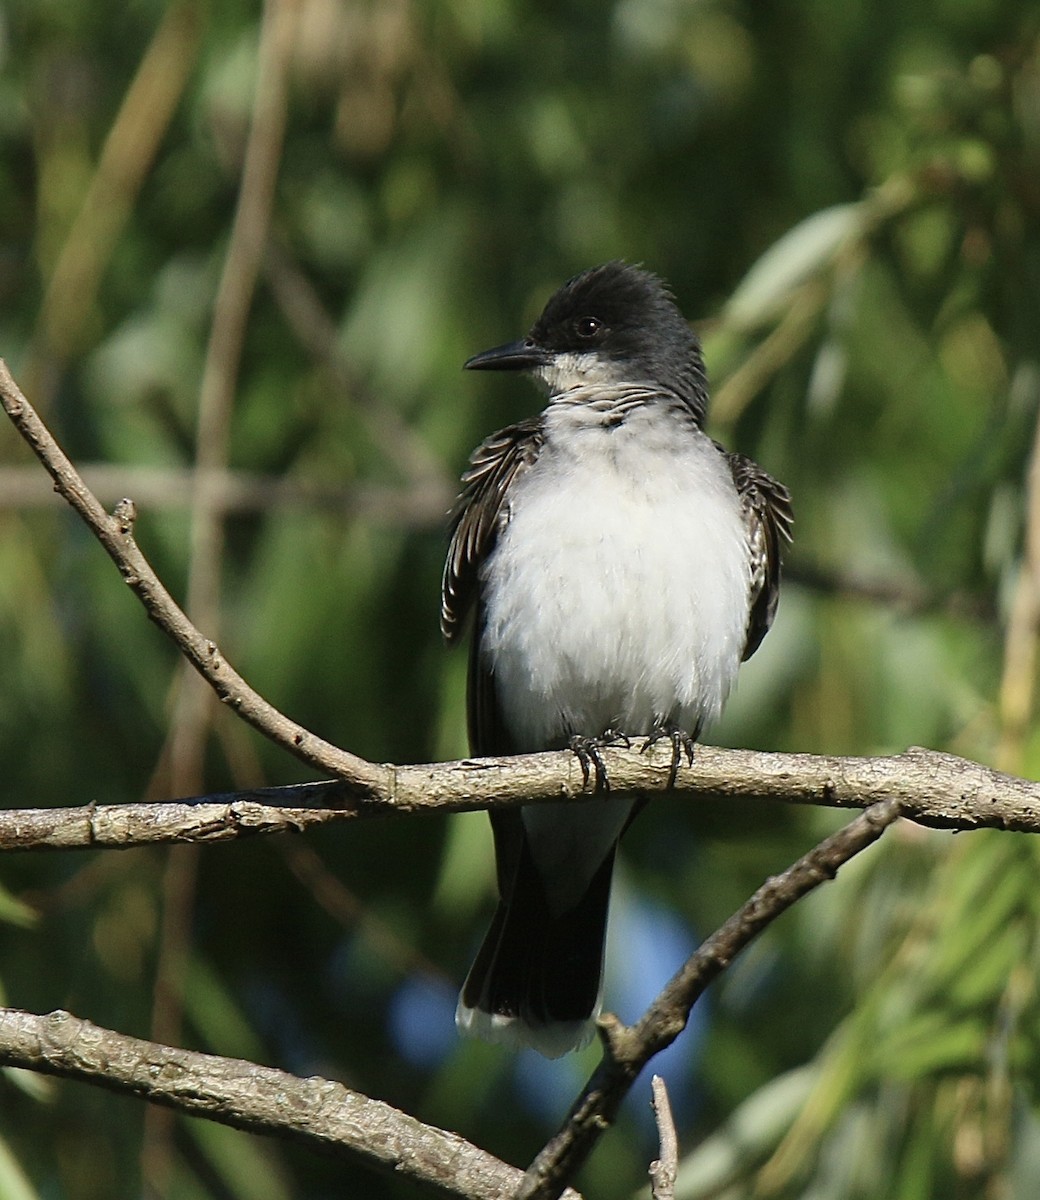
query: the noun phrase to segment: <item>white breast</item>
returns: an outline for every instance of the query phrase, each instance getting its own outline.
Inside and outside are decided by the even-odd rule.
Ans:
[[[728,464],[706,434],[676,425],[673,415],[655,405],[640,406],[613,430],[586,409],[553,405],[547,412],[546,442],[536,464],[514,484],[506,527],[482,569],[485,610],[482,652],[493,670],[503,715],[518,750],[537,750],[564,743],[571,734],[594,736],[611,727],[631,734],[646,733],[666,719],[691,732],[718,717],[741,661],[749,610],[749,570],[745,528]]]

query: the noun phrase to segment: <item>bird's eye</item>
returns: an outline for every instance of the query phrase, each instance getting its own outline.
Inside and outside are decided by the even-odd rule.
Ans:
[[[597,319],[593,317],[584,317],[578,319],[575,325],[575,331],[578,337],[584,340],[589,340],[596,337],[602,328],[602,323]]]

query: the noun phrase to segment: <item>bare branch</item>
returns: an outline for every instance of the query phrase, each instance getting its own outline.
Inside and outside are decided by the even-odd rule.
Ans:
[[[515,1192],[523,1174],[455,1134],[423,1123],[387,1105],[320,1077],[302,1079],[282,1071],[249,1062],[163,1046],[108,1030],[60,1011],[41,1016],[5,1008],[0,1009],[0,1064],[76,1079],[247,1131],[289,1138],[319,1150],[438,1188],[442,1194],[472,1200],[498,1200]]]
[[[169,842],[217,842],[255,835],[294,832],[329,823],[423,812],[455,812],[571,800],[597,802],[583,787],[580,767],[570,751],[383,768],[385,781],[363,793],[350,781],[328,781],[226,793],[158,803],[0,810],[0,850],[115,848]],[[903,816],[928,827],[961,830],[992,828],[1040,834],[1040,783],[1010,776],[953,755],[915,748],[894,756],[869,758],[769,753],[698,746],[694,763],[681,769],[670,794],[692,802],[755,799],[849,809],[864,808],[884,800],[896,801]],[[638,743],[631,750],[610,746],[603,751],[613,793],[646,796],[669,791],[671,748],[658,746],[643,754]]]
[[[14,381],[5,363],[0,359],[0,404],[48,471],[57,490],[80,515],[118,567],[125,582],[142,602],[150,618],[169,636],[224,703],[230,706],[249,724],[306,763],[351,783],[363,795],[386,790],[389,776],[385,769],[332,746],[283,715],[252,689],[226,661],[214,642],[204,636],[189,620],[165,588],[132,537],[132,505],[121,506],[116,516],[108,516]]]
[[[258,730],[308,764],[335,775],[336,781],[155,804],[0,811],[0,849],[129,846],[152,842],[221,840],[254,833],[298,830],[330,821],[418,811],[448,811],[585,798],[579,766],[569,752],[400,767],[375,765],[331,746],[284,716],[253,691],[177,606],[133,540],[134,503],[122,500],[110,517],[91,493],[0,362],[0,403],[45,466],[59,491],[91,528],[147,610],[224,702]],[[517,1196],[540,1199],[555,1197],[588,1155],[642,1067],[681,1032],[696,998],[762,928],[879,835],[899,814],[934,827],[957,829],[994,827],[1040,833],[1040,785],[948,755],[914,748],[894,757],[841,758],[731,751],[702,747],[671,790],[688,798],[763,798],[840,807],[863,807],[869,810],[778,877],[770,881],[693,956],[638,1024],[630,1029],[607,1017],[602,1023],[606,1054],[564,1126],[531,1167]],[[189,1111],[204,1111],[231,1124],[312,1139],[310,1111],[328,1104],[325,1081],[301,1081],[303,1110],[275,1118],[251,1106],[249,1079],[265,1078],[261,1100],[291,1076],[261,1068],[111,1035],[68,1016],[37,1018],[0,1009],[0,1061],[77,1076]],[[671,754],[640,748],[603,750],[614,794],[648,795],[671,788]],[[385,1134],[377,1119],[375,1138],[384,1164],[407,1173],[415,1167],[406,1147],[425,1127],[413,1122],[407,1135]],[[56,1021],[44,1051],[40,1025],[30,1028],[29,1062],[4,1042],[4,1021]],[[194,1066],[215,1073],[180,1091],[179,1079]],[[513,1195],[514,1178],[505,1191],[500,1180],[486,1193],[467,1185],[467,1195]],[[126,1061],[114,1070],[112,1057],[125,1052]],[[419,1168],[414,1176],[437,1182]],[[102,1046],[96,1061],[86,1052]],[[352,1095],[341,1088],[335,1102]],[[65,1040],[54,1029],[71,1030]]]
[[[699,949],[667,986],[637,1025],[627,1029],[611,1017],[601,1022],[605,1056],[560,1134],[547,1146],[525,1177],[453,1134],[431,1127],[329,1080],[305,1079],[252,1063],[168,1047],[103,1029],[61,1011],[41,1016],[0,1008],[0,1064],[73,1078],[250,1131],[279,1135],[435,1186],[446,1194],[478,1200],[484,1197],[556,1197],[587,1156],[645,1063],[682,1032],[695,999],[757,933],[808,891],[835,874],[840,865],[875,840],[900,811],[896,800],[874,806],[779,876],[770,880]]]
[[[0,360],[0,403],[53,479],[56,488],[91,528],[155,623],[166,632],[221,699],[253,727],[309,765],[335,776],[340,783],[255,792],[137,808],[129,806],[61,811],[60,821],[49,810],[6,811],[0,821],[0,847],[130,845],[147,841],[203,841],[305,826],[330,820],[418,810],[450,811],[581,797],[582,783],[572,755],[561,753],[396,768],[372,763],[332,746],[282,714],[245,683],[212,642],[193,626],[162,584],[133,539],[133,504],[121,503],[110,517],[84,483]],[[679,795],[766,798],[839,807],[865,807],[888,796],[898,800],[904,815],[922,824],[957,829],[991,827],[1040,832],[1040,785],[948,755],[915,749],[893,757],[842,758],[727,751],[703,747],[691,767],[682,771],[675,789]],[[610,748],[603,752],[614,791],[647,795],[668,788],[666,755]]]
[[[877,840],[900,813],[899,802],[890,800],[877,804],[811,850],[784,873],[766,881],[750,899],[706,941],[684,965],[637,1024],[628,1028],[609,1015],[599,1022],[606,1052],[561,1129],[531,1164],[516,1200],[554,1200],[588,1157],[602,1133],[614,1122],[620,1103],[647,1062],[670,1043],[683,1031],[693,1005],[709,985],[762,929],[811,890],[835,876],[840,866]]]
[[[328,512],[343,517],[357,517],[373,525],[442,530],[455,492],[448,481],[430,474],[398,487],[356,481],[345,485],[322,481],[263,474],[232,468],[202,471],[199,467],[137,466],[89,461],[78,467],[83,478],[102,504],[111,505],[130,493],[142,509],[181,511],[190,506],[196,488],[205,488],[212,508],[224,515],[293,511]],[[784,580],[818,593],[883,605],[905,616],[938,613],[969,621],[994,621],[995,609],[991,597],[960,591],[947,594],[929,591],[916,577],[875,577],[821,567],[796,555],[784,564]],[[0,465],[0,509],[30,509],[56,507],[63,502],[36,465]],[[380,411],[379,431],[392,427]]]
[[[229,465],[235,399],[247,326],[271,218],[286,126],[290,62],[301,8],[294,0],[264,0],[260,24],[256,76],[239,190],[213,310],[199,394],[193,459],[200,473],[192,495],[185,608],[195,626],[206,628],[213,639],[220,637],[222,587],[226,530],[224,512],[212,502],[206,485],[211,477]],[[162,889],[162,915],[156,963],[150,1034],[157,1043],[179,1042],[183,1007],[183,965],[190,953],[198,862],[197,847],[179,845],[168,855]],[[149,788],[149,798],[203,790],[207,739],[215,717],[214,695],[182,660],[172,688],[168,730]],[[167,1195],[173,1160],[173,1121],[167,1109],[152,1106],[146,1112],[140,1156],[146,1191]]]
[[[652,1105],[659,1134],[660,1156],[650,1164],[649,1173],[651,1180],[652,1200],[674,1200],[678,1163],[678,1140],[671,1107],[665,1082],[661,1076],[655,1074],[651,1079],[652,1095]]]

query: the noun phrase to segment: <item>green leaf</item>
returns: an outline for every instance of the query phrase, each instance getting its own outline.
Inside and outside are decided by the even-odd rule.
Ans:
[[[16,897],[0,882],[0,921],[23,928],[30,928],[36,924],[39,918],[38,912],[29,905]]]
[[[276,1155],[268,1145],[254,1135],[214,1122],[192,1119],[184,1123],[208,1162],[222,1182],[230,1195],[245,1200],[292,1200],[292,1191],[285,1179]]]
[[[724,1125],[681,1160],[677,1176],[675,1193],[678,1200],[697,1200],[712,1197],[772,1151],[789,1128],[815,1084],[819,1069],[815,1066],[807,1066],[784,1073],[760,1088],[739,1106]]]
[[[0,1136],[0,1199],[5,1200],[41,1200],[40,1193],[36,1190],[16,1159],[7,1142]]]
[[[831,263],[842,247],[862,233],[867,209],[862,201],[827,207],[802,220],[765,252],[744,277],[726,306],[726,321],[739,328],[753,328],[768,322],[779,314],[796,289]]]
[[[944,1011],[925,1011],[912,1016],[901,1025],[893,1029],[876,1046],[871,1056],[871,1063],[879,1078],[890,1077],[911,1081],[939,1072],[978,1069],[983,1061],[988,1031],[980,1020],[953,1021]]]

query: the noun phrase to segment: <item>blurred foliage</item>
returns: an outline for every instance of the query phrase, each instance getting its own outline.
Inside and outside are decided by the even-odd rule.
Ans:
[[[927,743],[1035,776],[1040,765],[1030,660],[1004,651],[1025,539],[1027,469],[1040,396],[1040,15],[1014,0],[755,3],[751,0],[443,0],[297,0],[289,103],[272,229],[239,369],[228,468],[259,488],[227,518],[220,629],[227,656],[271,701],[324,736],[376,760],[421,760],[464,753],[463,659],[440,646],[436,622],[445,510],[470,447],[538,403],[529,387],[459,375],[466,356],[522,332],[553,287],[574,270],[615,256],[643,262],[666,276],[704,336],[716,396],[712,430],[792,486],[798,535],[778,620],[714,734],[723,743],[812,752],[877,753]],[[6,1003],[41,1012],[62,1006],[105,1026],[341,1079],[524,1164],[556,1125],[593,1057],[547,1065],[454,1040],[452,999],[491,903],[490,842],[482,817],[413,819],[204,850],[8,856],[0,885],[0,985]],[[902,827],[767,933],[704,1002],[663,1066],[680,1118],[682,1197],[898,1200],[1033,1198],[1040,1173],[1037,843],[1016,834],[946,835]],[[138,539],[177,596],[188,584],[196,404],[253,105],[261,16],[256,6],[185,0],[12,0],[0,10],[0,349],[76,461],[144,469]],[[162,791],[178,662],[84,529],[47,499],[15,434],[0,437],[0,772],[7,806],[122,802]],[[404,1197],[414,1190],[276,1143],[161,1114],[93,1089],[9,1072],[0,1076],[0,1197]],[[658,803],[630,831],[618,893],[606,1000],[630,1019],[691,943],[839,819],[830,813]],[[219,712],[207,741],[208,790],[301,779],[303,769]],[[578,1182],[599,1199],[634,1195],[655,1148],[642,1089]]]

